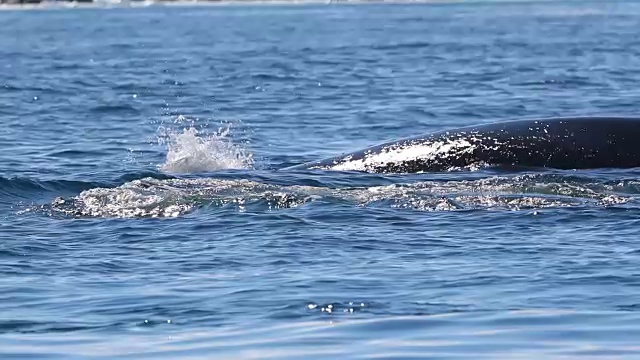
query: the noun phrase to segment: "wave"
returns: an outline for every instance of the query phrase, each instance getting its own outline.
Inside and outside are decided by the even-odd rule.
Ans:
[[[106,104],[102,105],[95,106],[90,109],[91,112],[99,114],[112,113],[134,115],[140,115],[140,110],[133,106],[126,104]]]
[[[377,50],[395,50],[410,49],[427,48],[434,45],[433,43],[422,41],[413,41],[411,42],[398,43],[384,44],[376,45],[372,45],[371,48]]]
[[[506,310],[449,311],[421,314],[407,314],[366,317],[355,313],[362,305],[356,302],[338,309],[312,303],[308,310],[319,314],[310,320],[298,321],[248,321],[220,326],[186,325],[170,328],[174,322],[165,319],[120,321],[109,324],[60,323],[44,324],[33,321],[0,321],[0,333],[10,333],[11,328],[18,334],[5,336],[0,342],[5,352],[31,358],[44,358],[53,353],[62,358],[74,358],[80,354],[85,358],[136,358],[167,357],[196,358],[198,354],[214,353],[221,358],[271,358],[287,356],[293,358],[360,358],[364,359],[393,358],[507,358],[519,359],[540,358],[635,358],[638,354],[637,339],[640,334],[639,313],[631,311],[579,311],[561,308],[521,308]],[[120,338],[90,331],[98,329],[125,332],[132,341],[122,342]],[[64,338],[52,337],[46,333],[54,331],[65,332]],[[160,327],[153,333],[139,330],[150,327]],[[30,333],[28,338],[19,333]],[[158,332],[172,336],[159,336]]]
[[[264,211],[293,208],[317,201],[341,203],[347,203],[359,207],[366,206],[418,211],[454,211],[489,210],[528,211],[549,208],[571,208],[616,207],[639,208],[640,182],[635,180],[598,181],[587,178],[567,177],[543,174],[530,174],[513,176],[496,176],[488,178],[469,180],[434,180],[411,183],[383,185],[338,187],[299,185],[280,185],[256,180],[205,178],[185,179],[175,178],[167,179],[145,178],[131,181],[113,188],[97,187],[83,191],[78,195],[67,199],[59,198],[39,209],[52,214],[77,217],[117,217],[126,218],[149,217],[178,217],[202,208],[213,207],[227,208],[236,211]]]
[[[60,193],[61,192],[77,192],[104,185],[103,183],[95,182],[89,182],[65,180],[36,180],[24,177],[0,177],[0,199],[7,198],[27,198],[32,196],[37,193],[50,192]]]
[[[54,323],[34,321],[24,320],[5,320],[0,322],[0,334],[9,334],[14,333],[27,334],[50,333],[54,333],[58,332],[65,333],[87,330],[95,330],[100,328],[100,326],[95,326],[79,323]],[[112,324],[111,327],[118,324]]]
[[[33,199],[43,194],[47,194],[54,196],[64,194],[77,194],[95,188],[111,188],[116,187],[130,181],[146,177],[160,180],[164,180],[172,178],[171,176],[161,173],[150,171],[142,171],[124,174],[110,181],[88,181],[59,179],[49,180],[41,180],[24,177],[4,177],[0,176],[0,201],[7,200],[18,200]]]

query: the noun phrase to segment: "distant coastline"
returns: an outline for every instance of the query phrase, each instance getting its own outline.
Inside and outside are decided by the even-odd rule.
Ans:
[[[458,2],[462,0],[0,0],[0,10],[19,9],[42,9],[75,8],[127,7],[166,6],[212,5],[237,4],[322,4],[345,3],[446,3]]]

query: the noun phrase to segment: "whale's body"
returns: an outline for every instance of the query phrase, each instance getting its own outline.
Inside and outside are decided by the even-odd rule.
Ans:
[[[624,168],[640,167],[640,118],[604,117],[582,117],[578,118],[559,118],[515,121],[474,126],[428,134],[386,143],[351,153],[315,162],[294,166],[293,169],[317,169],[372,172],[377,173],[403,173],[441,171],[479,166],[516,166],[567,169]]]

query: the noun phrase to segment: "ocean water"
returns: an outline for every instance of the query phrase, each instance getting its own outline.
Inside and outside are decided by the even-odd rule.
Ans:
[[[0,11],[0,336],[0,359],[99,359],[423,358],[640,358],[640,171],[611,169],[574,171],[482,169],[440,173],[379,175],[336,171],[289,171],[281,169],[394,139],[467,125],[528,118],[582,115],[638,115],[640,72],[640,3],[631,1],[479,2],[440,4],[153,6],[144,8],[16,10]]]

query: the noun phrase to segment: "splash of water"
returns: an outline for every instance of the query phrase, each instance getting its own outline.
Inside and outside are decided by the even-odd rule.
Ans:
[[[221,129],[215,134],[206,134],[191,126],[180,131],[166,130],[166,138],[161,141],[167,145],[166,161],[159,168],[163,171],[173,173],[190,173],[207,172],[228,169],[247,169],[253,166],[253,155],[241,146],[233,143],[229,137],[230,131],[229,127]]]

